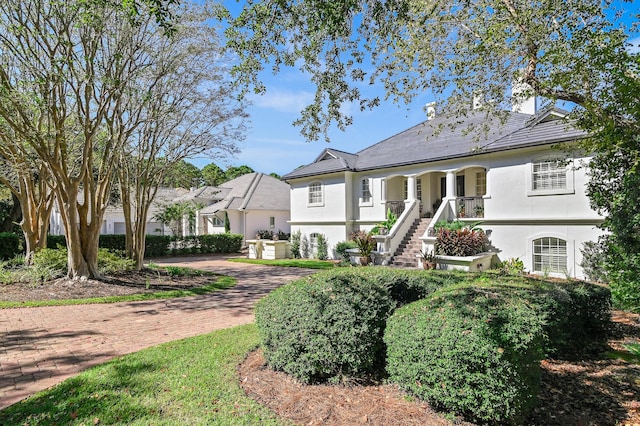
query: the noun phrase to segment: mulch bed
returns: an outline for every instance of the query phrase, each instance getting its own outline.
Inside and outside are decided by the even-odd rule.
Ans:
[[[640,365],[636,362],[629,362],[618,357],[612,359],[606,354],[624,350],[622,343],[640,342],[640,315],[616,311],[613,316],[613,325],[607,348],[581,348],[568,360],[546,360],[542,362],[542,383],[538,404],[524,424],[531,425],[590,425],[595,426],[640,425]],[[435,411],[426,403],[409,397],[393,385],[341,386],[317,385],[303,385],[284,373],[270,370],[265,364],[261,351],[251,352],[238,369],[241,385],[249,396],[272,410],[278,415],[302,425],[427,425],[472,424]]]
[[[218,277],[209,275],[183,276],[175,276],[169,275],[163,270],[154,270],[146,269],[138,272],[133,272],[106,277],[102,280],[71,280],[64,278],[35,284],[27,282],[21,282],[4,285],[0,284],[0,300],[15,302],[60,299],[78,299],[152,293],[163,291],[192,289],[202,287],[215,281]]]

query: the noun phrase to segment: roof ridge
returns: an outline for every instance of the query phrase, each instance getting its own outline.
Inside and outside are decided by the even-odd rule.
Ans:
[[[260,181],[264,175],[263,173],[259,172],[253,177],[252,181],[244,195],[244,200],[240,207],[240,210],[244,210],[248,204],[256,189]]]

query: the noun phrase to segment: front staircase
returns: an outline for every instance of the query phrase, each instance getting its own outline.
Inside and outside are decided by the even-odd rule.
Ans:
[[[390,262],[390,266],[405,268],[417,268],[417,260],[416,255],[419,255],[422,247],[422,242],[419,238],[424,235],[431,222],[432,218],[417,218],[407,233],[405,237],[392,257]]]

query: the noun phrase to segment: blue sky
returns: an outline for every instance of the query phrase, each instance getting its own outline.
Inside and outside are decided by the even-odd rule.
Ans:
[[[429,92],[416,97],[410,105],[394,103],[390,100],[382,101],[378,107],[371,111],[360,111],[357,106],[345,106],[353,118],[353,123],[344,132],[334,128],[330,131],[330,144],[323,140],[308,142],[300,134],[300,129],[291,125],[300,115],[300,111],[313,99],[314,89],[309,82],[309,77],[294,68],[283,68],[277,76],[265,71],[262,75],[263,81],[267,89],[266,95],[250,97],[253,104],[247,111],[250,115],[251,124],[244,141],[238,144],[242,152],[235,157],[223,160],[208,158],[197,158],[190,161],[200,167],[213,162],[224,168],[231,166],[247,165],[256,171],[283,175],[304,164],[310,163],[327,147],[354,153],[423,121],[426,117],[423,107],[427,103],[435,100]],[[365,96],[371,97],[376,95],[383,99],[385,94],[383,85],[373,86],[368,85],[360,87]],[[234,0],[225,0],[226,6],[239,10],[241,3]],[[629,41],[635,45],[634,50],[639,50],[640,37]]]
[[[310,163],[327,147],[354,153],[418,123],[426,118],[423,108],[424,104],[433,100],[426,95],[417,98],[411,105],[395,104],[389,100],[382,102],[380,106],[372,111],[360,112],[358,107],[354,106],[349,110],[355,122],[344,132],[334,128],[330,133],[331,142],[327,143],[323,139],[309,143],[300,134],[300,128],[291,125],[299,116],[301,111],[313,98],[314,93],[307,76],[294,69],[285,69],[275,76],[268,73],[264,74],[264,82],[267,88],[267,94],[260,96],[256,95],[251,98],[253,104],[248,110],[252,124],[245,140],[239,144],[242,152],[234,158],[224,162],[214,161],[223,168],[229,165],[248,165],[256,171],[268,173],[274,172],[283,175],[304,164]],[[380,87],[366,87],[367,95],[376,94],[384,98],[384,90]],[[192,162],[201,167],[212,161],[209,159],[198,159]]]

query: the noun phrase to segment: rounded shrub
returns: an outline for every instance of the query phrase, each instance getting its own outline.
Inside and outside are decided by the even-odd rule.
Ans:
[[[397,310],[389,319],[384,338],[387,348],[387,370],[391,380],[418,397],[429,402],[438,408],[460,414],[473,421],[486,422],[518,422],[534,404],[540,381],[540,360],[544,357],[546,312],[537,303],[530,303],[532,289],[513,286],[463,284],[449,287],[435,293],[429,298],[415,302]]]
[[[384,369],[384,347],[382,338],[386,320],[395,305],[386,287],[368,280],[360,274],[345,273],[322,273],[295,281],[274,291],[259,302],[256,307],[255,316],[266,360],[272,368],[286,372],[304,383],[328,381],[333,383],[355,378],[367,378]]]

